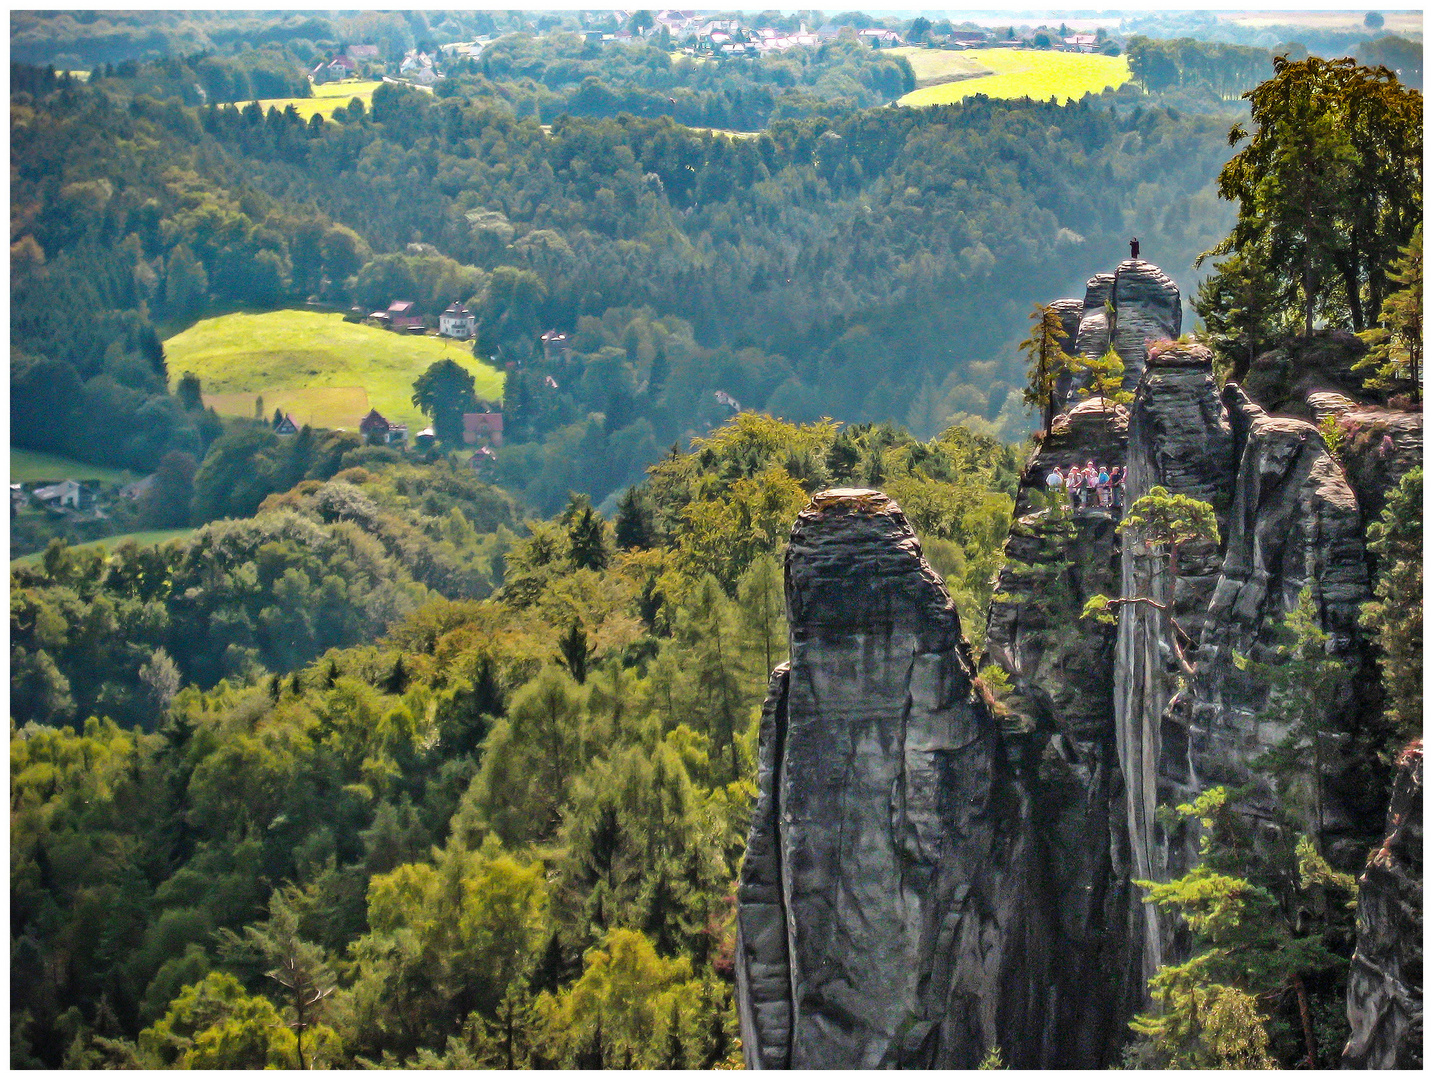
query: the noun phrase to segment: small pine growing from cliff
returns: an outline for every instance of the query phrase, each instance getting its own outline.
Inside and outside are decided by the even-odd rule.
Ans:
[[[1146,901],[1178,915],[1193,935],[1194,945],[1189,961],[1162,966],[1149,982],[1155,1010],[1136,1017],[1129,1026],[1142,1038],[1131,1050],[1131,1063],[1143,1067],[1186,1068],[1267,1068],[1300,1064],[1314,1069],[1334,1064],[1347,1031],[1340,1020],[1331,1029],[1327,1001],[1341,1000],[1350,939],[1352,879],[1331,869],[1308,839],[1282,830],[1276,843],[1261,835],[1232,807],[1229,792],[1219,786],[1174,809],[1175,817],[1197,822],[1202,831],[1198,864],[1185,875],[1167,883],[1136,881],[1147,892]]]

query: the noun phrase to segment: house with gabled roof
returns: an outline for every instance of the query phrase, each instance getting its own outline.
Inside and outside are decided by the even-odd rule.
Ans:
[[[359,431],[365,442],[371,445],[400,445],[406,442],[408,434],[406,425],[390,422],[374,408],[359,421]]]
[[[275,418],[272,424],[272,430],[277,434],[283,436],[298,434],[299,426],[290,413],[285,412]]]
[[[414,301],[396,300],[391,302],[386,311],[377,311],[370,313],[369,318],[390,329],[401,331],[417,328],[421,329],[423,325],[421,316],[417,313]]]
[[[35,489],[32,493],[37,500],[50,507],[84,510],[94,503],[94,493],[88,488],[73,479],[67,479],[58,483]]]
[[[502,445],[504,421],[503,414],[499,412],[473,412],[463,414],[463,423],[464,427],[463,440],[466,445],[473,445],[485,440],[495,448]]]

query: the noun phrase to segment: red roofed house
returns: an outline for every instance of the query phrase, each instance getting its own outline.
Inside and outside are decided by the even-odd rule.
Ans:
[[[332,73],[344,75],[351,75],[354,71],[356,67],[355,62],[349,57],[344,55],[340,55],[333,60],[328,66]]]
[[[478,412],[463,414],[464,431],[463,438],[465,444],[471,445],[485,439],[493,446],[502,446],[503,422],[503,413],[488,413]]]
[[[372,312],[369,317],[396,331],[402,331],[414,328],[421,329],[423,325],[421,317],[416,312],[414,302],[394,300],[384,312]]]

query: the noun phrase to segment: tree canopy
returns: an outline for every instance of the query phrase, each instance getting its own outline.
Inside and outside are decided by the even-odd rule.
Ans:
[[[1385,68],[1365,68],[1350,58],[1293,60],[1277,56],[1274,76],[1249,92],[1251,130],[1237,124],[1230,132],[1230,145],[1243,147],[1220,171],[1219,195],[1240,205],[1234,230],[1212,253],[1258,251],[1278,285],[1281,301],[1301,312],[1305,334],[1311,334],[1316,316],[1361,331],[1375,323],[1388,291],[1388,269],[1422,218],[1422,98]]]

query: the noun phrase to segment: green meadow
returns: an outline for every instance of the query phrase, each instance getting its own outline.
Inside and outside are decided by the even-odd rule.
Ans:
[[[87,464],[70,458],[11,447],[10,452],[10,483],[34,483],[67,479],[86,480],[123,484],[134,478],[133,474],[112,467]]]
[[[265,415],[271,417],[276,409],[292,412],[297,423],[353,430],[369,408],[377,408],[389,421],[406,422],[413,431],[426,426],[427,421],[411,403],[412,383],[431,364],[447,357],[474,374],[477,395],[490,400],[501,399],[504,375],[489,365],[475,360],[468,344],[441,337],[404,335],[362,324],[345,322],[340,314],[290,309],[260,313],[237,312],[202,320],[164,341],[171,386],[187,371],[199,376],[206,403],[225,415],[254,416],[256,397],[262,396]]]

